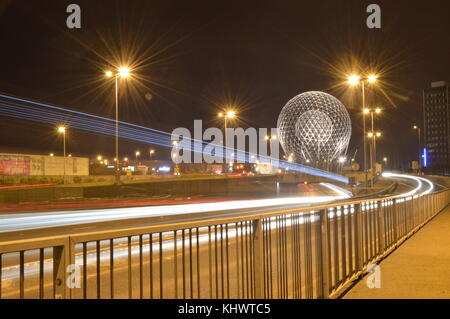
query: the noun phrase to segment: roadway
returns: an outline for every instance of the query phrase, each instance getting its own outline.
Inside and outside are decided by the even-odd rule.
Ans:
[[[192,217],[197,214],[208,213],[224,212],[248,211],[256,209],[261,209],[269,207],[273,208],[292,207],[292,206],[303,207],[324,203],[328,203],[337,200],[350,198],[349,192],[336,186],[327,183],[323,183],[315,187],[315,192],[310,193],[318,195],[279,197],[260,199],[248,199],[232,200],[197,203],[178,204],[174,205],[156,205],[150,206],[102,209],[68,210],[61,211],[0,214],[0,219],[2,222],[0,225],[0,234],[22,231],[45,229],[56,227],[68,227],[89,224],[122,221],[128,221],[134,219],[170,217],[182,215],[188,215]]]
[[[5,240],[12,235],[20,238],[22,234],[38,234],[52,228],[62,231],[69,229],[73,232],[92,230],[95,224],[113,225],[119,227],[130,220],[138,221],[142,219],[180,216],[180,213],[188,219],[210,213],[224,214],[231,213],[235,214],[250,213],[277,208],[305,207],[349,198],[349,195],[342,190],[331,185],[322,185],[319,196],[313,196],[227,201],[212,203],[204,203],[109,209],[99,209],[84,211],[59,211],[40,213],[2,214],[0,218],[3,222],[0,226],[1,239]],[[197,280],[203,283],[208,282],[211,275],[210,259],[207,234],[202,229],[199,239],[199,250],[194,253],[193,263],[184,263],[187,269],[198,267],[198,277],[190,278],[183,277],[181,270],[175,275],[173,268],[176,260],[180,268],[184,257],[188,259],[190,255],[178,248],[174,255],[173,247],[163,251],[164,273],[162,281],[166,297],[175,297],[174,276],[178,279],[178,297],[183,297],[183,280],[185,284],[185,297],[189,297],[192,290],[195,298],[200,292],[200,297],[206,298],[210,297],[209,287],[203,284],[197,292]],[[152,245],[152,257],[150,261],[150,251],[149,236],[143,240],[142,264],[139,259],[139,243],[135,237],[131,245],[132,281],[136,283],[143,281],[143,297],[150,298],[150,264],[153,269],[152,278],[159,278],[159,247],[158,243]],[[128,298],[128,245],[124,239],[114,241],[115,298]],[[219,268],[213,266],[212,277],[217,279],[213,287],[213,298],[220,297],[223,289],[225,293],[229,291],[232,298],[241,298],[246,296],[246,287],[237,287],[238,278],[243,274],[233,271],[226,274],[219,267],[224,258],[216,255],[213,259],[213,265],[218,260]],[[3,298],[17,298],[18,278],[19,274],[17,253],[3,257]],[[39,273],[37,252],[27,254],[25,267],[26,287],[26,298],[38,298]],[[110,249],[107,243],[102,243],[100,255],[101,265],[100,274],[101,296],[109,298],[110,292],[109,275],[109,264]],[[96,298],[95,284],[98,278],[96,272],[97,254],[94,242],[87,246],[88,297]],[[229,269],[248,267],[242,259],[239,261],[236,237],[236,230],[229,229],[229,239],[225,248],[220,247],[220,252],[227,251],[229,259]],[[409,189],[403,193],[409,195],[431,191],[430,184],[424,180],[402,176],[388,176],[410,185]],[[51,294],[51,251],[46,251],[45,274],[46,294]],[[291,285],[287,285],[285,297],[291,298],[306,294],[306,286],[302,285],[295,290]],[[283,266],[274,261],[271,273],[275,278],[280,275],[280,270]],[[83,265],[81,247],[77,246],[76,264]],[[281,297],[285,288],[274,285],[274,295]],[[133,285],[133,297],[140,297],[139,285]],[[74,297],[82,298],[82,289],[74,289]],[[273,249],[278,234],[276,227],[270,230],[274,237]],[[163,240],[166,244],[174,240],[166,233]],[[286,251],[292,251],[291,240],[286,245]],[[141,264],[145,270],[142,279],[139,273]],[[224,285],[220,283],[225,274],[227,281]],[[286,237],[292,238],[293,233],[290,229]],[[155,279],[154,286],[159,288],[159,280]],[[182,247],[183,241],[178,239],[178,247]],[[272,250],[274,258],[279,251]],[[304,233],[304,225],[301,225],[301,232]],[[304,238],[300,238],[301,246],[304,242]],[[303,269],[304,261],[298,266]],[[194,248],[198,239],[194,238]],[[184,241],[187,248],[189,243]],[[314,275],[310,280],[315,281]],[[158,298],[156,291],[154,297]],[[292,262],[293,257],[289,256]]]

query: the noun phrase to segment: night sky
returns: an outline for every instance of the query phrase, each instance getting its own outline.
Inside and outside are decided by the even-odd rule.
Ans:
[[[333,94],[346,105],[353,119],[353,136],[348,150],[351,157],[357,148],[362,155],[360,97],[358,89],[350,89],[345,84],[346,75],[353,72],[376,71],[380,73],[380,86],[367,92],[368,105],[382,106],[383,114],[376,123],[383,135],[378,147],[380,157],[387,156],[394,165],[404,165],[415,158],[417,139],[411,128],[412,124],[422,123],[422,89],[428,87],[432,81],[450,80],[450,18],[450,2],[446,0],[415,1],[405,0],[251,1],[207,1],[69,0],[0,0],[0,91],[10,94],[107,117],[114,117],[114,86],[103,77],[104,71],[112,66],[132,62],[136,80],[128,81],[121,93],[121,120],[171,132],[176,127],[192,127],[194,119],[204,119],[204,126],[219,126],[217,114],[221,106],[236,106],[240,120],[233,125],[243,127],[275,127],[278,115],[285,103],[295,95],[310,90],[320,90]],[[9,151],[44,153],[61,151],[61,142],[52,126],[0,117],[0,152]],[[69,130],[68,151],[75,155],[93,156],[97,154],[113,155],[113,138]],[[66,26],[66,6],[71,3],[80,4],[82,11],[82,29],[69,30]],[[366,6],[375,2],[382,7],[382,29],[366,28]],[[132,155],[136,149],[144,151],[152,147],[123,141],[121,145],[122,154]],[[157,149],[158,158],[169,158],[169,150]]]

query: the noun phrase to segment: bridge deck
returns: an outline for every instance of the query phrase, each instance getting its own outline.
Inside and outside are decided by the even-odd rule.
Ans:
[[[381,288],[368,288],[367,283],[367,276],[355,285],[344,297],[344,299],[388,299],[417,298],[431,299],[450,298],[450,206],[449,206],[409,239],[389,256],[380,263],[381,277]]]

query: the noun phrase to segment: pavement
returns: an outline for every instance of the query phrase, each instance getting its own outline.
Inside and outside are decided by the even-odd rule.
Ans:
[[[381,288],[368,288],[367,283],[368,276],[364,277],[342,298],[344,299],[450,299],[450,205],[444,210],[379,264],[381,277]]]

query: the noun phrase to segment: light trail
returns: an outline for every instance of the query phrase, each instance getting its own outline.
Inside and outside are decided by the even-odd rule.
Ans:
[[[401,194],[393,196],[396,197],[407,197],[412,196],[418,193],[419,191],[423,186],[423,182],[427,184],[428,184],[428,189],[418,195],[422,196],[428,194],[434,190],[434,185],[430,180],[420,177],[409,175],[386,172],[382,174],[382,176],[388,178],[401,178],[408,179],[412,180],[416,182],[418,186],[412,190],[408,192]]]
[[[95,133],[113,136],[115,135],[115,121],[111,119],[58,107],[46,104],[0,94],[0,97],[8,101],[0,101],[0,115],[55,125],[63,123],[71,127]],[[120,122],[120,138],[124,138],[129,140],[172,148],[172,134],[165,132],[125,122]],[[272,163],[276,167],[287,169],[307,174],[326,178],[346,183],[348,182],[348,178],[318,169],[273,158],[259,155],[258,159],[262,162]],[[183,138],[180,142],[180,146],[190,146],[192,152],[197,153],[204,153],[203,147],[208,145],[216,147],[216,149],[222,150],[224,146],[188,138]],[[227,157],[229,159],[241,162],[256,163],[257,159],[248,152],[236,149],[224,148],[227,150],[226,155],[231,152],[236,155]]]
[[[22,230],[42,229],[43,228],[76,225],[90,223],[140,218],[169,216],[181,214],[193,214],[211,212],[258,208],[291,205],[302,205],[322,203],[348,198],[350,196],[338,190],[338,196],[293,197],[252,200],[243,200],[209,203],[189,204],[158,206],[105,209],[100,209],[81,211],[63,211],[39,213],[1,214],[0,219],[2,222],[0,226],[0,233]]]

